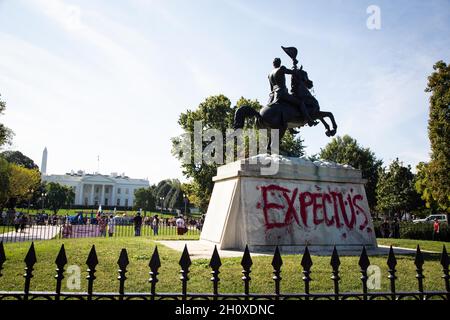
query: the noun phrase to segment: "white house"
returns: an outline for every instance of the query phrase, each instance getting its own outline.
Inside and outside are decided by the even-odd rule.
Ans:
[[[149,187],[149,181],[146,179],[133,179],[126,176],[124,174],[120,175],[113,173],[110,175],[105,175],[97,173],[93,174],[88,174],[82,171],[77,171],[60,175],[56,174],[52,174],[48,175],[42,172],[42,180],[48,182],[53,182],[72,187],[75,192],[75,198],[74,205],[79,206],[96,206],[100,205],[105,206],[130,207],[134,205],[134,192],[136,189]],[[43,157],[43,162],[41,166],[43,169],[47,167],[47,151],[45,148],[45,157]]]

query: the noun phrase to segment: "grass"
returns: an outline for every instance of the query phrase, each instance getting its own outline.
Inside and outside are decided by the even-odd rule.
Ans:
[[[379,238],[377,239],[379,245],[386,245],[390,246],[407,248],[416,249],[418,243],[420,246],[421,250],[430,251],[441,253],[444,245],[446,245],[448,251],[450,248],[450,242],[432,241],[419,240],[405,239]]]
[[[117,272],[118,268],[117,261],[121,248],[127,248],[130,263],[128,267],[127,280],[125,286],[127,292],[149,292],[149,269],[148,264],[156,243],[151,239],[143,237],[131,238],[120,238],[70,239],[35,242],[37,260],[31,285],[32,291],[53,291],[55,284],[54,276],[56,267],[54,262],[60,247],[64,243],[68,259],[68,265],[78,265],[82,270],[80,291],[85,291],[87,287],[85,262],[91,246],[95,244],[99,260],[94,287],[95,292],[118,292]],[[7,258],[0,280],[0,290],[23,290],[24,258],[31,243],[9,243],[4,245]],[[178,264],[181,254],[166,247],[158,245],[162,265],[159,272],[158,292],[180,292],[181,284],[179,277],[180,266]],[[271,293],[274,289],[272,274],[271,257],[267,256],[253,257],[251,292],[258,293]],[[283,259],[281,291],[290,293],[304,291],[300,262],[302,255],[285,255]],[[230,293],[242,293],[243,288],[240,262],[241,258],[222,258],[220,291]],[[313,256],[311,292],[332,292],[334,284],[331,280],[330,257],[324,256]],[[189,275],[188,292],[212,292],[209,259],[197,259],[192,261]],[[413,291],[418,290],[413,255],[397,255],[397,262],[397,291]],[[341,292],[361,291],[360,273],[358,263],[359,257],[346,256],[341,258],[340,275],[342,279],[340,283]],[[438,254],[425,254],[425,290],[444,290]],[[389,291],[389,284],[386,261],[386,256],[370,256],[371,264],[379,266],[382,272],[381,291]],[[67,274],[63,284],[63,291],[70,291],[66,286]],[[179,236],[169,237],[165,236],[164,240],[168,238],[179,239]]]

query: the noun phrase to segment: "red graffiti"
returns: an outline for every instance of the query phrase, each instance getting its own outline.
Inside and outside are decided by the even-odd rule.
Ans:
[[[323,224],[328,227],[334,227],[340,229],[345,225],[350,231],[356,227],[360,230],[367,229],[367,233],[373,231],[368,227],[369,223],[368,215],[362,207],[361,203],[364,199],[361,194],[353,194],[353,189],[347,194],[335,191],[325,191],[316,185],[317,192],[299,192],[298,188],[291,190],[287,188],[276,185],[268,185],[257,188],[261,191],[262,197],[262,202],[257,204],[257,208],[263,210],[266,229],[281,228],[291,225],[295,222],[298,225],[309,229],[311,221],[316,226]],[[362,219],[356,218],[362,214]],[[362,221],[357,227],[357,221]]]

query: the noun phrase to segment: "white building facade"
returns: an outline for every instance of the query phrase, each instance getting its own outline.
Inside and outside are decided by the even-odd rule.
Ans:
[[[100,205],[108,207],[132,207],[134,204],[134,192],[136,189],[149,187],[149,181],[145,179],[133,179],[126,176],[113,174],[109,175],[95,174],[86,174],[79,170],[77,173],[69,173],[62,175],[51,174],[42,176],[42,180],[48,183],[53,182],[72,187],[75,193],[74,206],[98,206]]]

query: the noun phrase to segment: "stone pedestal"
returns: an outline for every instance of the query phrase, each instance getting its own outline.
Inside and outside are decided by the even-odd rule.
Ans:
[[[322,161],[313,162],[302,158],[288,158],[277,156],[260,155],[254,158],[238,161],[219,167],[211,199],[201,235],[201,239],[218,244],[218,249],[243,250],[247,244],[252,252],[273,251],[277,244],[283,252],[302,252],[306,244],[313,251],[330,251],[335,245],[340,252],[351,250],[361,251],[363,244],[369,250],[377,247],[374,229],[364,188],[365,181],[361,178],[361,172],[350,167]],[[273,176],[262,173],[268,167],[258,162],[269,158],[279,167]]]

